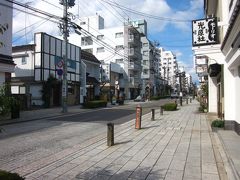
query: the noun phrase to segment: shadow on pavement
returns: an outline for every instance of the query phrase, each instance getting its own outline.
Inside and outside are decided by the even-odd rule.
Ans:
[[[111,164],[105,168],[96,167],[90,168],[92,170],[88,170],[75,176],[75,179],[82,179],[101,180],[101,179],[108,180],[114,180],[119,179],[123,180],[132,179],[149,179],[153,180],[164,179],[165,176],[167,171],[166,169],[159,169],[156,171],[152,171],[152,167],[142,167],[140,166],[136,168],[132,168],[132,167],[127,170],[123,170],[120,168],[124,165],[113,164]]]
[[[120,142],[122,141],[118,142],[115,142],[114,145],[118,145],[125,144],[132,142],[132,140],[127,140],[129,141],[124,141]]]

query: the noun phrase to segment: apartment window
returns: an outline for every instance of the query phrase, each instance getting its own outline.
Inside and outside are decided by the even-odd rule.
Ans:
[[[117,50],[119,50],[123,49],[123,45],[118,45],[114,48]]]
[[[91,37],[89,36],[87,37],[82,37],[81,40],[81,45],[84,46],[93,45],[93,41]]]
[[[148,69],[144,69],[143,72],[144,75],[147,75],[148,73]]]
[[[119,59],[116,59],[115,62],[118,63],[123,63],[123,58]]]
[[[148,43],[143,43],[143,47],[148,47]]]
[[[93,54],[93,49],[91,48],[87,49],[82,49],[85,51],[89,53]]]
[[[119,33],[115,33],[115,38],[118,38],[123,37],[123,32],[117,32]]]
[[[145,56],[148,56],[148,51],[143,51],[143,55]]]
[[[68,94],[74,94],[74,86],[72,85],[68,85]]]
[[[100,47],[98,48],[97,49],[97,53],[101,53],[105,51],[104,48],[105,47]]]
[[[21,64],[22,62],[22,66],[23,65],[27,64],[26,57],[22,57]]]
[[[98,35],[97,38],[98,40],[102,40],[104,36],[105,35]]]
[[[143,60],[143,65],[147,65],[148,60]]]
[[[19,89],[19,93],[22,94],[26,94],[26,87],[24,86],[20,86]]]

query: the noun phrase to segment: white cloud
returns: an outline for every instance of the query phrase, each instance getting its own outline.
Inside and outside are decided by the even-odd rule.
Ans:
[[[184,19],[186,20],[195,18],[199,13],[202,8],[203,4],[202,0],[191,0],[189,9],[185,11],[175,11],[168,5],[166,0],[115,0],[115,2],[128,8],[141,12],[149,14],[160,17],[166,17],[176,19]],[[86,1],[80,0],[75,0],[76,5],[72,8],[69,8],[69,11],[75,14],[79,13],[80,17],[87,16],[95,15],[97,13],[104,17],[106,26],[111,26],[122,25],[122,22],[118,19],[125,20],[118,14],[121,13],[127,20],[127,14],[132,20],[139,19],[143,19],[144,17],[126,11],[124,12],[120,9],[111,6],[101,0],[90,0]],[[25,0],[21,3],[30,2],[29,5],[42,10],[61,17],[63,13],[61,9],[63,7],[59,4],[59,0],[54,0],[50,1],[44,0],[37,0],[35,1]],[[182,30],[189,30],[189,26],[185,23],[163,21],[151,19],[145,17],[148,23],[149,32],[161,32],[165,28],[167,24],[172,23],[176,27]],[[41,19],[30,15],[26,18],[25,13],[19,13],[14,17],[13,26],[13,32],[16,32],[23,28],[41,20]],[[45,23],[40,26],[37,25],[31,28],[33,32],[42,31],[52,34],[59,34],[57,26],[52,24]]]
[[[187,10],[183,11],[177,11],[173,14],[173,18],[178,19],[192,21],[190,20],[196,19],[203,10],[203,1],[201,0],[191,0],[190,2],[190,6]],[[191,27],[190,29],[189,26],[191,22],[173,22],[174,25],[178,28],[182,30],[189,31],[191,31]]]
[[[183,54],[181,51],[177,50],[173,53],[176,55],[177,59],[179,59]]]

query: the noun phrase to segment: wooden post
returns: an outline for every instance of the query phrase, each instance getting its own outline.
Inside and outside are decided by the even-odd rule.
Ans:
[[[151,120],[155,120],[155,109],[152,109],[152,116]]]
[[[139,104],[136,108],[136,116],[135,129],[141,129],[141,124],[142,112],[142,108]]]
[[[188,104],[188,98],[186,98],[186,104]]]
[[[114,124],[112,123],[108,123],[107,126],[107,146],[113,146],[114,144]]]
[[[163,106],[160,106],[160,115],[163,115]]]

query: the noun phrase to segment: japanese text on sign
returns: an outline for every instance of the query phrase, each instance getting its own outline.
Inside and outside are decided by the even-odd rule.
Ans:
[[[208,18],[206,19],[196,20],[192,21],[192,31],[193,35],[192,40],[192,45],[194,46],[198,46],[205,45],[214,44],[218,43],[217,28],[217,19],[215,18]]]

